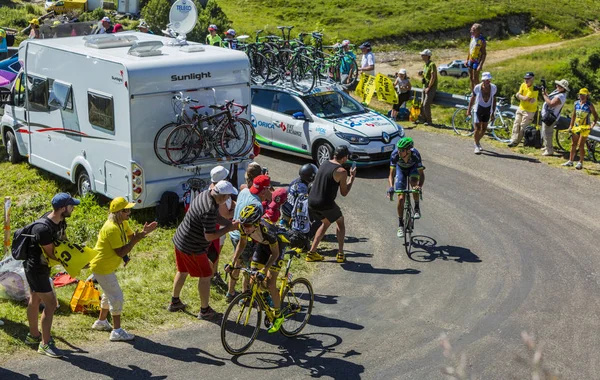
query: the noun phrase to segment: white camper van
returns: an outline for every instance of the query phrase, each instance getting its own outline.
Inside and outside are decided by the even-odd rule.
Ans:
[[[192,175],[208,179],[210,169],[216,165],[223,165],[234,170],[232,175],[243,181],[243,175],[234,175],[242,172],[251,156],[207,159],[201,163],[182,166],[165,164],[158,159],[154,150],[154,138],[162,126],[176,119],[172,104],[173,95],[181,93],[198,100],[206,106],[231,100],[241,104],[250,104],[249,61],[243,52],[192,43],[186,46],[169,46],[170,38],[135,32],[114,34],[24,41],[19,48],[19,59],[24,66],[6,101],[0,125],[2,137],[10,160],[14,163],[26,156],[30,164],[70,180],[77,185],[79,193],[95,192],[111,198],[122,196],[143,208],[155,205],[166,190],[183,194],[182,186]]]

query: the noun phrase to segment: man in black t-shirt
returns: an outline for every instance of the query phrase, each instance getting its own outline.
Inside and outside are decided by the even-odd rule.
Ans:
[[[50,336],[53,316],[57,306],[57,300],[51,286],[49,277],[50,271],[47,258],[57,260],[54,254],[54,241],[59,240],[66,240],[65,230],[67,226],[65,219],[71,216],[75,205],[79,205],[80,201],[71,197],[69,193],[59,193],[54,196],[52,200],[53,211],[45,214],[32,226],[29,232],[34,242],[23,265],[26,277],[31,293],[27,309],[27,314],[30,330],[25,340],[26,343],[31,345],[38,344],[38,352],[54,358],[62,357],[62,353],[55,346],[54,340]],[[38,322],[39,307],[41,302],[45,305],[42,315],[41,322],[42,329],[40,334]]]

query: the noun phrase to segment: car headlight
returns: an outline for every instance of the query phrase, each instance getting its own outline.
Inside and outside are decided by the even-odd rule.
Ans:
[[[398,132],[400,138],[402,138],[406,135],[405,134],[404,130],[402,126],[398,124],[396,124]]]
[[[347,141],[352,144],[359,145],[364,145],[369,143],[369,139],[366,137],[354,134],[345,133],[339,132],[335,132],[335,135],[342,139]]]

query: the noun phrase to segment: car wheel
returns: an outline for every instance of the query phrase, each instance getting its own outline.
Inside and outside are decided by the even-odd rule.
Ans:
[[[14,164],[18,163],[22,158],[19,153],[15,135],[12,131],[7,131],[5,140],[6,142],[6,147],[7,157],[8,161]]]
[[[78,193],[81,197],[85,197],[87,194],[91,194],[92,192],[91,181],[89,176],[85,169],[81,169],[77,177],[77,189]]]
[[[463,72],[459,75],[464,78],[468,76],[468,73],[467,72]]]
[[[317,146],[314,152],[314,158],[316,162],[319,167],[325,162],[331,159],[333,155],[334,150],[331,144],[327,142],[322,142],[317,145]]]
[[[440,75],[445,76],[447,75],[447,72],[445,70],[441,70],[443,71],[440,71]]]

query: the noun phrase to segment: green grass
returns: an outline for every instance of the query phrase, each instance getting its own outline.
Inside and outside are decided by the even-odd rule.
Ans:
[[[135,333],[150,334],[156,331],[200,323],[195,317],[200,307],[197,285],[197,279],[188,279],[181,296],[193,314],[179,313],[170,313],[165,309],[170,299],[173,277],[176,271],[172,243],[174,228],[159,228],[136,246],[130,255],[131,261],[125,268],[121,267],[117,272],[126,300],[123,313],[123,327]],[[3,146],[0,155],[0,196],[12,196],[11,219],[12,231],[32,221],[50,209],[50,201],[55,192],[64,191],[75,192],[74,185],[24,163],[13,165],[7,162]],[[108,334],[89,329],[98,315],[85,315],[71,312],[68,305],[75,287],[71,285],[56,289],[60,306],[54,319],[53,334],[59,342],[59,347],[65,347],[65,342],[75,345],[83,342],[108,341]],[[85,242],[89,247],[95,244],[98,232],[108,215],[108,199],[90,196],[83,199],[68,221],[67,235],[72,242]],[[0,363],[16,353],[25,353],[28,349],[23,340],[28,331],[25,303],[0,300],[0,317],[6,324],[0,331]],[[132,228],[140,229],[144,222],[154,219],[154,209],[135,210],[132,216]],[[314,265],[296,259],[291,269],[295,276],[305,276],[315,269]],[[211,304],[216,310],[224,311],[226,304],[223,295],[212,290]],[[233,252],[228,238],[222,254],[221,265],[227,262]],[[90,272],[83,270],[78,279],[86,279]]]
[[[538,30],[536,29],[522,35],[512,37],[508,39],[499,40],[497,39],[490,39],[487,45],[489,50],[504,50],[512,48],[529,46],[542,45],[562,41],[562,37],[559,31],[546,29]]]
[[[233,26],[239,34],[253,34],[256,29],[265,29],[273,33],[279,34],[276,25],[296,25],[294,32],[318,30],[324,32],[328,41],[338,41],[347,38],[356,42],[368,39],[385,42],[408,35],[449,30],[467,26],[475,22],[482,22],[513,14],[531,14],[533,27],[542,28],[546,25],[564,37],[570,37],[592,32],[586,23],[600,18],[600,8],[595,0],[580,0],[575,7],[572,0],[555,0],[550,7],[545,0],[534,0],[526,2],[511,0],[466,1],[462,0],[454,0],[419,2],[404,0],[373,0],[369,1],[329,0],[218,0],[218,3],[233,22]]]

